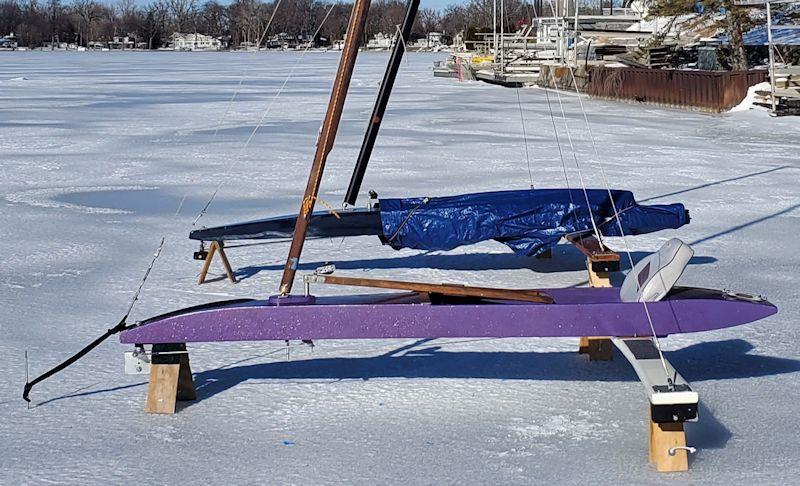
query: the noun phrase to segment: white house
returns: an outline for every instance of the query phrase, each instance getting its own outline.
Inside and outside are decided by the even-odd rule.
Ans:
[[[13,50],[17,48],[18,44],[15,36],[13,32],[6,36],[0,37],[0,49],[8,49]]]
[[[392,48],[394,43],[395,36],[388,36],[381,33],[376,33],[373,38],[368,41],[367,46],[367,50],[388,50]]]
[[[183,51],[208,50],[217,50],[221,49],[222,45],[221,41],[217,38],[203,34],[196,33],[186,34],[176,33],[171,36],[169,48],[174,50]]]

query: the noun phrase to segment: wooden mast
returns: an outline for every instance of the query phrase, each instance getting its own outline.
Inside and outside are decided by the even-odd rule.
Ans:
[[[337,74],[335,78],[327,111],[318,137],[315,156],[295,227],[293,237],[279,290],[281,295],[288,295],[291,290],[306,236],[309,221],[315,205],[326,160],[333,146],[358,52],[359,43],[366,23],[370,0],[356,0],[353,7]]]

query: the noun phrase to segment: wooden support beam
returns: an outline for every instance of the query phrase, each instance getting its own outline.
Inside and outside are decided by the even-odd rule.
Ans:
[[[650,421],[649,455],[650,463],[654,464],[658,472],[682,472],[688,470],[688,455],[686,449],[677,449],[686,447],[686,441],[683,422],[661,423],[655,423],[651,417]],[[670,455],[669,450],[673,450],[674,454]]]
[[[579,354],[584,354],[588,355],[590,361],[609,361],[613,360],[613,345],[610,339],[605,337],[581,337],[579,344]],[[595,271],[591,256],[587,256],[586,262],[587,268],[589,285],[592,287],[612,287],[610,277],[610,273]]]
[[[188,354],[184,344],[166,344],[162,345],[154,345],[151,357],[150,378],[146,403],[146,413],[171,414],[175,413],[176,401],[187,401],[196,399],[196,391],[191,372]]]
[[[435,284],[419,282],[411,282],[336,276],[330,275],[315,275],[307,275],[304,279],[306,283],[317,283],[398,290],[454,296],[509,300],[544,303],[549,304],[554,302],[552,298],[544,292],[536,290],[489,288],[465,286],[454,284]]]
[[[209,250],[199,276],[198,280],[198,284],[202,284],[205,282],[212,260],[216,253],[219,253],[219,255],[226,273],[229,280],[233,283],[237,282],[231,266],[224,249],[224,244],[213,240],[210,245]]]
[[[604,246],[595,236],[590,233],[577,233],[575,234],[567,235],[566,239],[587,257],[588,264],[591,270],[595,272],[609,273],[619,271],[620,265],[620,256],[615,252]]]
[[[605,337],[581,337],[579,344],[579,354],[584,354],[588,355],[590,361],[613,361],[613,346],[611,340]]]
[[[146,404],[146,412],[158,414],[173,414],[175,410],[180,365],[166,364],[152,364],[150,368],[150,380],[148,386],[148,390]]]

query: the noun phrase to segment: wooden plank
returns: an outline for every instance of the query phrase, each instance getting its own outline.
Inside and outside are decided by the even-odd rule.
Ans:
[[[174,414],[177,395],[178,382],[180,371],[180,364],[152,364],[150,370],[150,378],[146,403],[146,413],[169,414]]]
[[[317,283],[398,290],[406,290],[415,292],[434,293],[445,295],[534,302],[549,304],[554,302],[550,296],[543,292],[535,290],[526,290],[490,288],[465,286],[454,284],[436,284],[375,279],[358,278],[327,275],[314,275],[310,280]]]
[[[567,235],[566,239],[574,245],[592,261],[619,261],[620,257],[617,253],[603,246],[594,235],[584,233]]]

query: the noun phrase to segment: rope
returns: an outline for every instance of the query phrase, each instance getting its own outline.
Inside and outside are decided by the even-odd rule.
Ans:
[[[407,44],[405,40],[401,29],[401,25],[400,24],[396,24],[397,37],[402,44],[403,46],[403,54],[407,64],[408,64],[408,53]]]

